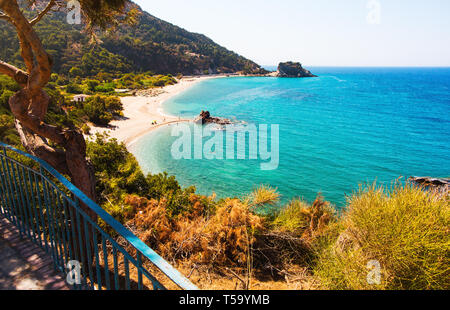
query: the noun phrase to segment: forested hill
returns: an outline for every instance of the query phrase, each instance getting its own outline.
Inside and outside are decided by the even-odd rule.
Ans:
[[[66,13],[54,13],[44,18],[36,27],[39,34],[45,46],[54,59],[54,72],[61,74],[68,74],[73,67],[80,68],[83,76],[96,76],[99,72],[114,73],[145,72],[149,71],[160,74],[183,74],[230,73],[240,71],[244,71],[248,73],[258,73],[261,69],[257,64],[217,44],[210,39],[203,35],[189,32],[153,16],[139,9],[141,13],[136,24],[132,26],[121,26],[116,32],[107,34],[103,33],[99,34],[100,43],[90,44],[90,37],[83,33],[81,26],[69,25],[66,21]],[[17,37],[11,26],[0,20],[0,59],[19,65],[21,61]]]

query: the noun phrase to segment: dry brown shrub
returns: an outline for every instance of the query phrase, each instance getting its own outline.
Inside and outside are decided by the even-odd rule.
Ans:
[[[216,211],[215,215],[210,220],[206,228],[207,240],[202,245],[203,249],[204,259],[217,264],[236,265],[245,265],[248,259],[248,255],[250,247],[256,240],[254,236],[255,232],[263,229],[263,219],[250,211],[247,205],[243,204],[239,199],[227,199]]]
[[[254,247],[254,265],[261,278],[262,277],[282,278],[291,273],[288,270],[294,266],[301,267],[308,267],[314,256],[314,245],[319,237],[326,233],[326,229],[335,217],[335,213],[329,203],[323,200],[322,196],[319,194],[313,204],[309,204],[301,200],[294,200],[285,207],[278,215],[272,224],[272,228],[258,236],[258,240]]]
[[[250,247],[255,241],[254,232],[263,229],[263,219],[251,212],[247,206],[237,199],[228,199],[218,207],[214,215],[209,216],[204,196],[193,195],[190,199],[192,206],[191,213],[169,218],[164,199],[159,202],[155,200],[148,200],[133,196],[126,197],[125,202],[133,207],[135,211],[135,215],[127,224],[135,229],[142,240],[147,244],[157,250],[162,256],[173,261],[181,259],[188,259],[194,263],[203,264],[215,264],[231,266],[244,266],[248,261]]]
[[[148,202],[146,206],[138,209],[134,217],[129,224],[131,224],[138,229],[144,242],[151,245],[155,245],[155,243],[165,243],[170,240],[172,232],[172,221],[168,218],[165,206],[165,202],[163,199],[159,202],[153,200]]]
[[[306,240],[316,235],[329,220],[326,211],[328,205],[319,198],[307,209],[301,211],[308,224],[303,235],[294,234],[287,232],[278,232],[268,229],[263,217],[254,214],[246,202],[238,199],[227,199],[219,203],[211,203],[212,197],[191,195],[189,212],[173,217],[169,216],[164,199],[160,201],[148,200],[133,196],[127,197],[126,203],[132,206],[135,213],[133,218],[127,223],[145,243],[154,249],[162,256],[176,266],[181,262],[188,262],[196,270],[208,269],[208,273],[230,277],[235,279],[239,279],[240,287],[246,289],[252,286],[255,280],[252,276],[257,276],[258,280],[269,281],[291,279],[297,279],[296,275],[291,271],[294,265],[301,269],[305,266],[308,255],[308,244]],[[210,208],[214,204],[214,211]]]
[[[305,230],[301,238],[306,241],[311,241],[322,234],[330,222],[334,217],[334,212],[330,205],[330,202],[324,201],[323,197],[320,193],[313,203],[310,208],[304,208],[301,210],[302,214],[306,217],[307,222],[309,223],[309,227]]]

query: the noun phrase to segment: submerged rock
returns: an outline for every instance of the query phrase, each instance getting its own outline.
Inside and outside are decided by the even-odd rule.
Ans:
[[[284,63],[280,63],[278,67],[277,77],[293,77],[297,78],[310,77],[317,77],[317,76],[313,74],[308,70],[304,69],[300,63],[292,62],[288,62]]]

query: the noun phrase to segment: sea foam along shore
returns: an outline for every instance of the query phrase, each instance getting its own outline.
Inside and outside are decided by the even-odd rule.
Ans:
[[[162,104],[170,98],[186,90],[198,82],[209,79],[221,77],[222,76],[208,76],[204,77],[187,77],[180,80],[177,84],[168,86],[161,88],[159,93],[152,97],[148,96],[130,96],[121,98],[124,110],[123,111],[124,117],[120,120],[115,120],[111,122],[109,128],[95,127],[91,127],[91,134],[102,133],[106,133],[112,138],[124,143],[128,148],[141,137],[150,132],[156,129],[166,125],[193,121],[188,119],[182,119],[176,116],[164,114]],[[156,121],[156,125],[151,124]]]

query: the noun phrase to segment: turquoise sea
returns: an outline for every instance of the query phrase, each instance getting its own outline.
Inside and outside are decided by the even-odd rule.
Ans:
[[[250,77],[238,77],[222,78],[203,81],[168,101],[164,105],[165,112],[183,117],[195,117],[203,110],[209,110],[212,115],[244,121],[251,124],[280,124],[280,161],[278,170],[262,171],[258,160],[174,160],[171,154],[171,145],[177,138],[171,136],[172,127],[165,127],[152,132],[135,143],[132,148],[142,167],[147,172],[157,173],[165,171],[175,176],[183,186],[195,185],[200,193],[209,195],[214,191],[219,197],[232,196],[242,196],[261,184],[277,187],[285,202],[297,196],[312,201],[318,192],[322,192],[326,199],[339,206],[345,204],[345,197],[358,189],[358,184],[375,181],[387,185],[401,176],[423,176],[450,177],[450,68],[309,68],[318,78],[293,79]]]

